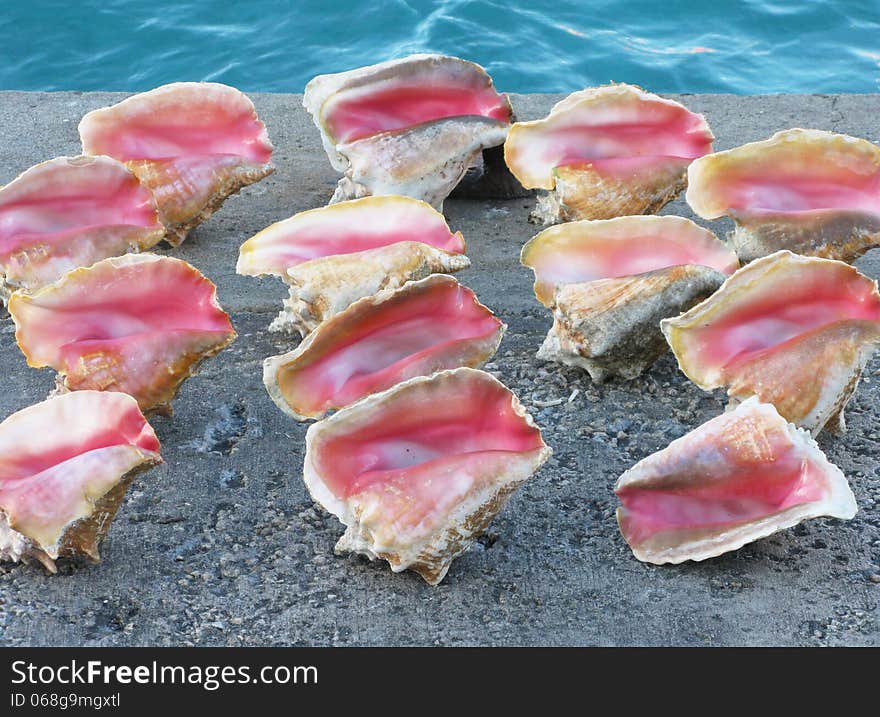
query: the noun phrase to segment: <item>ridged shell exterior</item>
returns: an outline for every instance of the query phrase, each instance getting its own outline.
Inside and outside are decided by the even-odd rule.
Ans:
[[[593,381],[602,382],[612,375],[627,379],[636,378],[669,349],[659,328],[660,321],[694,305],[714,292],[724,281],[725,275],[709,267],[694,265],[682,265],[657,270],[633,276],[598,280],[586,283],[565,285],[558,288],[555,296],[554,323],[537,354],[537,358],[582,368],[588,371]]]
[[[518,486],[530,478],[552,453],[541,439],[537,427],[513,394],[489,374],[475,369],[460,368],[408,380],[386,391],[364,399],[311,426],[306,434],[306,452],[303,476],[307,487],[314,500],[338,518],[348,528],[336,546],[336,553],[356,552],[372,559],[386,559],[394,572],[413,569],[431,585],[437,585],[445,576],[452,561],[468,549],[473,540],[481,534]],[[429,416],[432,403],[443,400],[445,388],[462,382],[489,385],[509,395],[510,408],[530,430],[537,432],[537,443],[534,449],[510,456],[500,471],[456,499],[444,522],[415,542],[406,542],[406,536],[391,525],[375,522],[375,506],[337,497],[327,486],[318,468],[317,452],[328,437],[349,431],[375,420],[401,400],[424,399],[424,415]],[[389,490],[388,499],[406,498]],[[467,408],[479,412],[479,405]],[[443,477],[455,480],[455,474]]]
[[[295,331],[304,336],[311,332],[318,324],[345,309],[359,299],[374,295],[383,290],[398,288],[408,281],[417,280],[436,273],[452,273],[470,267],[470,261],[465,255],[449,253],[419,242],[399,242],[388,246],[350,254],[331,256],[306,262],[288,270],[289,296],[285,301],[283,309],[270,328],[277,331]]]

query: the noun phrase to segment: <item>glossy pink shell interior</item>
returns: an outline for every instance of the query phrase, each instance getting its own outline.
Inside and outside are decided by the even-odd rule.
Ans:
[[[245,244],[243,249],[260,255],[252,261],[282,276],[286,269],[316,258],[360,252],[406,241],[417,241],[450,253],[461,254],[466,250],[461,234],[451,232],[442,216],[427,206],[413,203],[395,204],[378,201],[361,202],[357,200],[343,210],[343,203],[329,208],[302,213],[258,235]]]
[[[705,324],[689,329],[688,340],[700,364],[729,367],[754,357],[761,352],[783,347],[787,342],[811,331],[839,321],[854,319],[880,322],[880,302],[870,281],[843,280],[832,264],[804,270],[796,277],[778,287],[763,287],[763,291],[755,292],[752,299],[744,299]]]
[[[249,100],[232,88],[217,89],[210,85],[205,89],[197,85],[189,90],[161,88],[165,94],[146,93],[132,98],[121,104],[86,117],[80,127],[84,147],[89,154],[106,154],[122,161],[145,160],[166,160],[184,156],[211,155],[235,155],[257,164],[268,163],[273,152],[264,125],[259,120]]]
[[[68,282],[61,290],[36,295],[35,300],[17,309],[18,339],[32,357],[58,369],[65,367],[69,371],[97,354],[124,356],[131,370],[139,369],[145,376],[163,370],[167,366],[155,367],[163,353],[195,336],[207,334],[228,334],[233,331],[228,316],[216,304],[214,286],[186,263],[175,259],[164,258],[159,261],[133,264],[112,269],[103,263]]]
[[[804,504],[819,501],[827,494],[828,484],[823,468],[804,456],[803,451],[795,447],[784,428],[784,421],[780,430],[762,433],[770,440],[761,447],[773,457],[761,463],[743,459],[735,448],[722,445],[706,445],[700,448],[696,443],[700,428],[693,432],[691,446],[693,464],[678,464],[678,476],[674,471],[666,476],[667,485],[629,486],[619,490],[618,495],[623,506],[620,521],[624,536],[631,545],[637,545],[659,534],[733,527]],[[678,449],[674,444],[667,451]]]
[[[347,405],[362,397],[388,388],[406,379],[441,369],[457,367],[466,345],[477,340],[485,342],[501,330],[502,322],[477,303],[473,291],[451,280],[432,283],[431,288],[411,295],[404,301],[384,302],[368,315],[363,315],[356,326],[349,326],[347,333],[328,335],[329,345],[320,346],[315,359],[291,373],[280,370],[278,380],[285,385],[285,393],[296,396],[298,405],[316,410]]]
[[[114,168],[103,162],[84,163],[74,166],[66,164],[50,164],[34,168],[0,192],[0,261],[37,244],[62,244],[72,237],[104,227],[140,227],[150,229],[160,229],[151,193],[121,164]]]
[[[65,501],[65,495],[76,495],[92,477],[95,460],[100,462],[103,449],[131,446],[158,454],[160,447],[158,439],[133,400],[122,394],[85,391],[60,396],[30,407],[10,417],[0,425],[0,503],[20,516],[24,513],[31,518],[52,522],[56,508]]]
[[[701,236],[699,241],[688,241],[688,237],[677,238],[673,231],[655,229],[629,235],[612,236],[597,234],[559,243],[558,249],[536,250],[528,259],[529,266],[533,266],[539,281],[555,285],[595,281],[599,279],[631,276],[672,266],[691,264],[707,266],[729,275],[739,267],[734,253],[719,242],[708,242]]]
[[[523,161],[535,173],[548,173],[555,167],[589,164],[595,170],[608,175],[621,178],[678,160],[686,163],[712,151],[712,136],[705,128],[703,118],[685,108],[654,100],[647,99],[617,110],[612,106],[596,112],[575,109],[569,110],[571,119],[560,126],[533,131],[522,142]]]
[[[752,215],[794,215],[827,209],[848,210],[880,215],[880,173],[862,173],[851,171],[837,164],[823,163],[818,157],[813,165],[790,170],[782,160],[776,167],[760,166],[760,172],[750,172],[748,165],[728,169],[719,180],[713,183],[711,191],[719,195],[719,201],[727,205],[731,212]]]
[[[458,116],[477,115],[505,122],[510,122],[510,110],[506,98],[489,86],[473,87],[445,84],[440,73],[431,83],[423,82],[416,84],[403,82],[387,83],[374,91],[366,92],[351,91],[342,93],[338,99],[331,97],[322,109],[324,126],[337,143],[345,143],[382,132],[398,130],[431,121]]]
[[[439,374],[437,379],[422,384],[421,390],[399,394],[397,400],[385,402],[379,410],[323,439],[316,457],[317,467],[330,491],[341,499],[388,484],[404,485],[406,493],[416,500],[433,504],[440,494],[454,491],[457,472],[467,463],[476,464],[536,450],[543,446],[539,431],[513,410],[510,393],[495,381],[456,377],[453,381],[442,381],[449,374]]]

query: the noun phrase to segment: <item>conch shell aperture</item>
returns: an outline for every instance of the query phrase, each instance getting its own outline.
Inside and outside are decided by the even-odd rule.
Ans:
[[[85,557],[95,562],[99,560],[98,546],[105,535],[131,481],[136,474],[162,462],[158,440],[133,399],[122,393],[82,391],[53,397],[8,416],[0,425],[0,559],[28,562],[32,559],[39,560],[51,573],[56,571],[55,560],[61,557]]]
[[[264,360],[264,382],[270,396],[279,408],[298,420],[320,418],[330,410],[341,408],[363,397],[389,388],[407,379],[461,366],[479,367],[494,354],[504,333],[505,325],[480,303],[472,291],[448,275],[433,275],[424,279],[359,300],[340,313],[323,322],[293,351]]]
[[[734,220],[736,227],[730,238],[740,258],[746,263],[784,248],[797,253],[850,262],[869,249],[880,245],[880,147],[865,140],[823,131],[794,128],[777,133],[767,140],[752,143],[697,159],[689,168],[687,201],[697,214],[706,219],[716,219],[726,215]]]
[[[692,160],[710,152],[714,138],[704,117],[691,112],[680,103],[657,96],[632,85],[614,84],[575,92],[555,105],[546,119],[514,123],[504,146],[505,160],[511,171],[524,187],[545,190],[531,218],[538,223],[549,224],[584,219],[607,219],[621,216],[654,213],[677,196],[686,185],[686,170]]]
[[[639,462],[619,478],[614,490],[622,504],[617,514],[622,534],[638,560],[658,564],[704,560],[736,549],[813,517],[828,516],[846,520],[856,516],[856,501],[842,472],[828,460],[808,433],[785,421],[772,406],[751,398],[730,412],[718,416]]]
[[[336,547],[337,553],[352,552],[386,560],[395,572],[411,568],[433,586],[441,582],[454,558],[463,553],[503,507],[512,493],[538,469],[551,453],[539,431],[513,394],[491,375],[475,369],[460,368],[406,381],[384,392],[362,400],[312,425],[307,432],[304,480],[314,500],[339,519],[348,528]]]
[[[132,96],[113,106],[92,111],[85,115],[78,126],[84,155],[107,155],[125,163],[154,194],[162,223],[167,229],[167,241],[176,246],[185,239],[189,231],[209,217],[230,195],[274,172],[271,161],[272,149],[265,126],[258,118],[253,103],[237,89],[217,83],[180,82],[165,85],[150,91]]]

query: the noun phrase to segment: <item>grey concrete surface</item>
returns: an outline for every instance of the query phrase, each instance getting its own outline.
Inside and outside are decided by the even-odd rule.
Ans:
[[[439,587],[431,588],[413,574],[392,574],[385,564],[332,555],[342,529],[337,520],[313,506],[300,479],[305,428],[275,409],[261,385],[261,358],[290,348],[291,340],[265,331],[285,292],[280,282],[235,276],[238,244],[269,223],[327,202],[336,180],[297,96],[257,95],[255,101],[276,147],[277,174],[235,196],[175,252],[214,280],[240,334],[238,340],[183,387],[172,418],[154,419],[167,463],[135,481],[102,549],[103,562],[97,566],[65,564],[54,578],[35,566],[0,566],[0,644],[20,645],[880,645],[880,356],[873,359],[848,412],[849,432],[842,437],[824,436],[820,444],[851,480],[861,511],[851,523],[816,520],[706,563],[657,568],[637,563],[616,530],[612,485],[622,470],[723,410],[723,395],[702,393],[678,372],[669,354],[638,381],[593,385],[586,374],[533,359],[551,318],[532,295],[530,273],[518,265],[519,248],[536,230],[525,221],[532,201],[449,201],[445,213],[466,238],[473,267],[458,276],[510,325],[492,369],[529,405],[555,455],[519,493]],[[824,128],[880,141],[880,96],[705,96],[681,97],[688,106],[707,115],[721,150],[793,126]],[[119,94],[0,94],[0,183],[38,161],[78,151],[77,122],[84,112],[118,100]],[[43,398],[52,385],[52,372],[28,369],[6,322],[0,332],[4,377],[0,406],[1,417]],[[543,115],[557,96],[516,96],[513,104],[523,120]],[[858,263],[872,277],[880,276],[880,252],[874,251]],[[692,216],[682,198],[664,212]],[[711,227],[720,233],[730,228],[719,221]]]

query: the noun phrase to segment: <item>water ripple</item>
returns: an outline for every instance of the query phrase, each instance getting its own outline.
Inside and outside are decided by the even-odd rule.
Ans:
[[[143,90],[174,79],[217,80],[249,90],[298,92],[314,74],[338,71],[416,52],[437,51],[469,58],[486,65],[501,89],[520,92],[565,92],[611,80],[633,82],[657,91],[760,93],[791,92],[877,92],[880,88],[880,59],[876,40],[880,26],[880,6],[876,0],[789,2],[782,0],[722,0],[698,4],[681,0],[613,0],[593,3],[571,0],[389,0],[355,4],[308,0],[285,6],[271,0],[251,0],[247,4],[213,0],[174,2],[163,0],[40,0],[5,0],[0,24],[0,88],[42,90]]]

